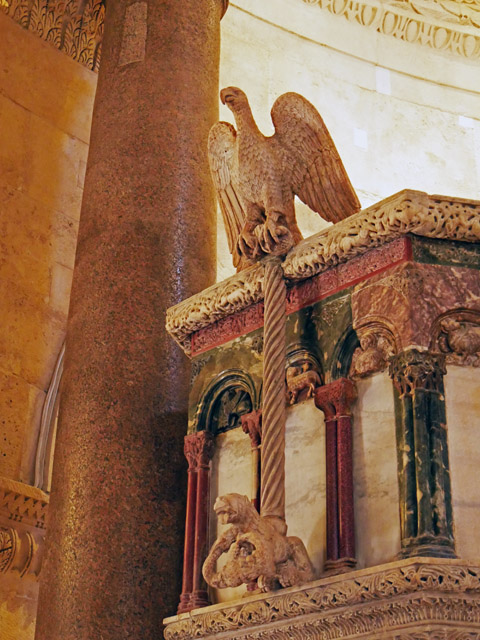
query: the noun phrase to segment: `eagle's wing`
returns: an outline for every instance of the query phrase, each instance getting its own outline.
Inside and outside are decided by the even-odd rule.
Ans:
[[[210,130],[208,141],[208,156],[213,183],[216,190],[225,226],[230,251],[232,255],[234,266],[241,268],[242,259],[238,252],[237,241],[244,224],[245,214],[242,207],[232,178],[234,157],[236,141],[236,130],[231,124],[224,122],[218,122]]]
[[[282,163],[282,171],[290,172],[292,190],[302,201],[328,221],[336,222],[360,211],[361,205],[348,177],[342,162],[323,120],[313,105],[300,95],[295,93],[287,93],[280,96],[273,105],[271,115],[276,131],[272,138],[278,146]]]

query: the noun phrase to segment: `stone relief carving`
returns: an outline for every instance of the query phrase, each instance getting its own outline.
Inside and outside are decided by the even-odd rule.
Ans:
[[[476,0],[383,0],[374,4],[368,0],[302,0],[308,4],[318,4],[320,8],[355,23],[374,29],[379,33],[393,37],[406,42],[418,44],[438,50],[446,51],[466,58],[475,59],[480,56],[480,37],[477,30],[480,25],[480,3]]]
[[[302,236],[296,222],[294,200],[295,194],[306,204],[328,221],[336,222],[360,211],[360,203],[347,175],[334,144],[322,119],[315,107],[299,94],[286,92],[274,102],[271,113],[275,131],[274,136],[266,137],[257,128],[245,93],[237,87],[227,87],[220,92],[221,100],[233,113],[238,130],[228,123],[220,122],[212,127],[209,137],[208,154],[211,172],[227,233],[228,242],[234,265],[239,270],[268,254],[285,255],[291,247],[301,240]]]
[[[354,351],[350,368],[349,376],[353,378],[361,378],[386,369],[389,362],[389,358],[396,353],[395,340],[393,336],[389,330],[375,325],[356,329],[360,344]]]
[[[474,242],[480,241],[480,202],[435,196],[429,196],[423,192],[405,190],[358,213],[301,242],[290,251],[282,265],[285,278],[295,281],[302,280],[326,271],[330,268],[408,233],[429,237]],[[264,263],[258,263],[167,310],[167,330],[188,354],[191,350],[191,335],[217,321],[263,300]]]
[[[306,391],[305,399],[312,397],[315,389],[322,384],[321,379],[317,371],[313,370],[310,362],[305,362],[299,366],[289,366],[286,372],[287,394],[287,402],[291,405],[297,403],[300,394],[304,391]]]
[[[437,330],[438,334],[435,341],[439,350],[446,355],[447,363],[479,367],[480,365],[480,314],[470,311],[461,311],[454,314],[449,314],[439,320],[438,326]]]
[[[210,417],[209,428],[214,434],[241,426],[241,418],[243,415],[251,412],[253,408],[251,398],[247,391],[238,387],[232,386],[224,391],[216,400]]]
[[[97,72],[100,60],[105,8],[104,0],[33,0],[9,0],[0,3],[0,9],[22,26],[65,53],[78,62]]]
[[[299,243],[288,255],[283,264],[285,276],[293,280],[300,280],[314,275],[407,233],[413,233],[422,236],[474,242],[480,240],[480,202],[434,196],[430,196],[423,192],[404,190],[358,213]]]
[[[233,524],[215,542],[203,566],[203,574],[206,581],[210,586],[217,588],[235,587],[246,583],[252,590],[252,583],[263,592],[283,587],[299,585],[312,580],[314,576],[313,569],[303,542],[298,538],[286,535],[267,517],[260,516],[247,496],[231,493],[216,499],[214,509],[222,524]],[[216,562],[223,554],[227,554],[225,563],[220,571],[216,571]]]
[[[249,598],[209,610],[195,612],[167,623],[165,634],[166,640],[186,640],[190,638],[210,637],[214,634],[235,634],[236,639],[259,638],[274,638],[279,640],[304,637],[333,639],[340,637],[388,639],[411,637],[417,640],[423,632],[429,639],[437,637],[429,634],[433,627],[440,628],[449,640],[463,638],[462,633],[475,633],[474,637],[478,639],[480,631],[480,566],[453,560],[417,559],[356,571],[352,574],[332,577],[289,590]]]

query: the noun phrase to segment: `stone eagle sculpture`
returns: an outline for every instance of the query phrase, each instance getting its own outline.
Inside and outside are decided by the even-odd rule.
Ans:
[[[283,255],[303,238],[295,219],[294,199],[295,195],[327,221],[336,222],[360,211],[360,204],[333,142],[321,117],[313,105],[297,93],[285,93],[276,100],[270,113],[276,132],[270,137],[264,136],[256,125],[245,93],[235,86],[221,89],[220,95],[222,103],[227,105],[234,114],[237,129],[227,122],[217,122],[209,133],[208,152],[211,171],[226,229],[229,246],[235,267],[240,270],[266,254]]]

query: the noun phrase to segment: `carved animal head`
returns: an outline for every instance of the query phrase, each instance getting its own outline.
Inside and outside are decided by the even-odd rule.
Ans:
[[[240,89],[236,87],[228,87],[221,90],[220,94],[221,102],[225,105],[233,112],[237,111],[244,106],[248,106],[248,100],[246,94]]]
[[[231,493],[223,496],[219,496],[216,500],[214,506],[214,510],[222,524],[246,524],[259,517],[257,511],[248,497],[237,493]]]

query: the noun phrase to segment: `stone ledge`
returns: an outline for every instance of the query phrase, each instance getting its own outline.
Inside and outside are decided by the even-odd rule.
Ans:
[[[427,194],[419,191],[404,190],[304,240],[291,250],[283,264],[284,276],[292,282],[298,282],[314,276],[407,234],[412,234],[432,238],[472,242],[480,242],[480,201],[475,201]],[[191,334],[263,300],[264,266],[261,262],[195,295],[167,310],[166,329],[188,355],[191,351]]]
[[[423,558],[412,558],[322,579],[302,586],[250,597],[193,611],[189,613],[165,619],[165,640],[186,640],[190,638],[272,638],[283,640],[294,638],[388,638],[418,640],[438,638],[454,639],[480,638],[480,562],[469,562]]]

